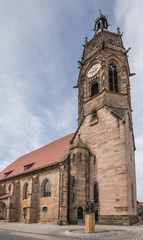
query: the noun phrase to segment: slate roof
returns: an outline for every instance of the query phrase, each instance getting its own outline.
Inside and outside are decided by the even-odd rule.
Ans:
[[[111,111],[121,118],[124,119],[127,112],[127,109],[124,109],[112,107],[108,107]]]
[[[70,146],[70,142],[72,139],[74,135],[74,133],[72,133],[53,142],[47,145],[29,153],[23,156],[22,156],[15,161],[0,173],[0,181],[6,179],[23,174],[31,172],[37,170],[42,169],[46,167],[54,165],[60,162],[66,153]],[[24,168],[29,168],[26,170],[24,170]]]
[[[138,206],[138,208],[143,207],[143,202],[141,202],[137,204]]]

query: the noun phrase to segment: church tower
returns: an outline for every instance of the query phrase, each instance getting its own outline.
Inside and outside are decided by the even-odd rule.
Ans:
[[[81,141],[86,145],[90,152],[88,160],[89,168],[89,177],[88,181],[89,195],[87,200],[95,201],[96,207],[96,217],[101,224],[119,224],[128,225],[137,221],[136,190],[135,162],[134,153],[135,149],[134,138],[132,123],[132,114],[130,94],[130,77],[131,75],[127,55],[128,50],[123,47],[122,36],[118,27],[117,33],[113,33],[108,30],[108,22],[106,17],[100,13],[99,17],[95,20],[94,37],[89,41],[85,39],[83,55],[79,65],[80,70],[77,87],[78,87],[78,128],[72,142],[78,141],[79,135]]]

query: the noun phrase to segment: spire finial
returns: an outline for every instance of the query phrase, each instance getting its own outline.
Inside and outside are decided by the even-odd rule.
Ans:
[[[100,14],[97,19],[96,19],[94,28],[95,34],[101,31],[103,32],[103,30],[108,29],[109,24],[108,23],[106,16],[102,14],[100,8],[99,11]]]
[[[88,39],[86,35],[85,40],[85,46],[88,42]]]
[[[117,34],[121,35],[119,34],[122,34],[120,32],[120,28],[118,26],[117,30]]]

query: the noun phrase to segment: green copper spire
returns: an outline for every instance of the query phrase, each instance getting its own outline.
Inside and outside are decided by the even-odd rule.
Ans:
[[[101,12],[100,10],[100,14],[98,18],[96,19],[94,28],[95,34],[101,31],[101,29],[108,29],[109,24],[108,23],[106,16],[101,13]]]

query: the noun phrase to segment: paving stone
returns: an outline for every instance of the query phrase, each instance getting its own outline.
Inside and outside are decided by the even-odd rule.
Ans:
[[[97,239],[102,240],[100,239],[107,240],[143,240],[143,221],[140,221],[140,222],[132,226],[123,226],[99,225],[95,225],[95,229],[96,233],[94,234],[85,234],[84,231],[84,226],[73,225],[61,226],[50,224],[33,224],[13,223],[0,222],[0,240],[45,240],[63,240],[65,239],[70,240],[75,239],[73,240],[80,239]]]

